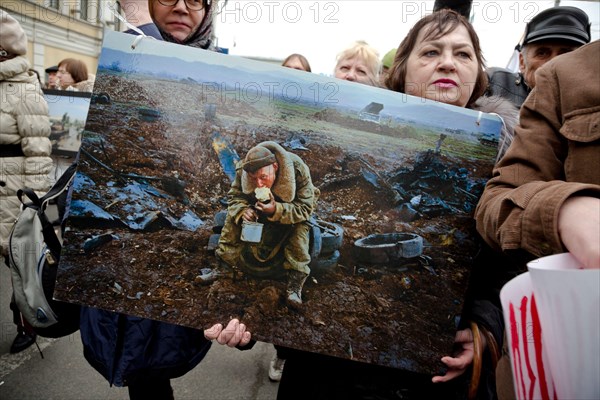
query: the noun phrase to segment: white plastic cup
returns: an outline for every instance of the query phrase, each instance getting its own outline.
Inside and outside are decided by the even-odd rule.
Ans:
[[[527,264],[530,275],[542,330],[542,340],[551,372],[558,399],[600,399],[600,269],[582,269],[576,259],[569,252],[537,259]]]

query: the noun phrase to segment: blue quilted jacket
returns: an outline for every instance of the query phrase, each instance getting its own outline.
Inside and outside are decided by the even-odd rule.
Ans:
[[[119,314],[93,308],[82,307],[80,327],[85,357],[92,367],[105,377],[111,385],[126,386],[138,377],[151,378],[164,378],[173,379],[183,375],[195,367],[204,358],[212,343],[205,339],[203,331],[157,321]]]

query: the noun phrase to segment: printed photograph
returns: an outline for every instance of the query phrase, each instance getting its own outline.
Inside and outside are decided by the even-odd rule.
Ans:
[[[50,139],[53,145],[52,154],[67,157],[74,160],[81,144],[81,139],[90,103],[91,93],[71,91],[44,89],[44,94],[48,104],[51,127],[51,132]]]
[[[439,359],[451,351],[477,243],[472,215],[495,160],[502,122],[499,117],[377,88],[269,64],[148,39],[137,40],[126,34],[106,32],[82,143],[55,294],[56,299],[202,329],[239,317],[257,340],[293,348],[434,375],[443,367]],[[71,121],[75,115],[62,113],[57,121]]]

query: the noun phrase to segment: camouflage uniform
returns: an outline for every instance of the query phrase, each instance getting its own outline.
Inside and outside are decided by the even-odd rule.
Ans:
[[[297,155],[288,152],[275,142],[264,142],[258,145],[268,148],[275,156],[279,166],[276,179],[271,189],[276,201],[276,212],[270,217],[260,216],[259,222],[264,223],[262,242],[257,244],[241,242],[242,213],[256,202],[254,191],[255,187],[250,181],[242,167],[242,161],[237,165],[235,179],[228,194],[228,212],[216,252],[217,256],[230,265],[239,267],[251,273],[254,272],[251,264],[262,265],[271,270],[275,269],[283,262],[283,270],[294,270],[306,274],[310,273],[309,237],[310,227],[307,222],[314,210],[319,191],[312,184],[309,168]],[[279,271],[270,271],[275,274]]]

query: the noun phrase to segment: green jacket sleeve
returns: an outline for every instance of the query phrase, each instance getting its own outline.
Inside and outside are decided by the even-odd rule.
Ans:
[[[288,203],[276,202],[276,208],[275,213],[268,220],[282,224],[297,224],[308,220],[313,212],[316,201],[316,190],[312,183],[308,167],[304,164],[296,161],[294,164],[295,169],[296,187],[295,197],[292,202]]]

